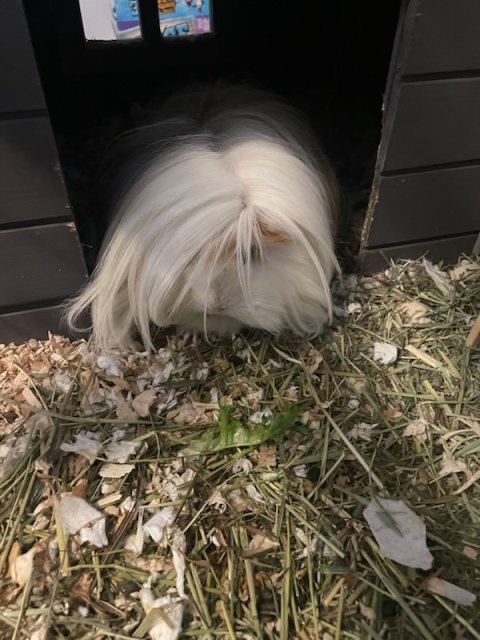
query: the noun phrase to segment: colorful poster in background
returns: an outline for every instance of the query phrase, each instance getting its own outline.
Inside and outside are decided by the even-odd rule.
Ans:
[[[138,6],[137,0],[112,0],[112,13],[114,24],[114,28],[118,39],[131,38],[137,38],[141,36]]]
[[[158,0],[161,33],[166,37],[175,37],[189,35],[199,35],[212,32],[211,31],[210,0]]]
[[[211,19],[210,0],[158,0],[158,7],[161,33],[165,37],[181,37],[199,35],[211,32]],[[141,36],[138,5],[137,0],[113,0],[112,13],[114,21],[114,27],[118,38],[133,38]]]

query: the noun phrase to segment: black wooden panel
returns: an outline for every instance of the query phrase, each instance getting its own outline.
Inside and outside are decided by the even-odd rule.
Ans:
[[[0,121],[0,225],[21,223],[27,221],[68,216],[70,215],[66,193],[58,166],[57,151],[48,119],[42,117]]]
[[[0,112],[45,108],[44,100],[29,34],[24,13],[22,0],[1,0],[0,5]]]
[[[409,168],[475,160],[480,159],[480,79],[451,79],[445,80],[404,84],[401,89],[392,132],[386,155],[384,171],[403,170]],[[479,48],[480,46],[480,26],[479,28]]]
[[[447,263],[455,263],[460,255],[472,253],[479,234],[471,234],[464,236],[447,238],[416,243],[407,244],[399,246],[365,251],[360,254],[358,260],[358,266],[364,272],[372,273],[383,270],[387,267],[390,260],[407,259],[418,259],[425,255],[429,259],[433,261],[443,261]]]
[[[140,21],[141,25],[141,32],[143,40],[147,43],[155,43],[160,44],[161,42],[158,4],[156,0],[138,0]]]
[[[73,338],[86,336],[77,336],[69,332],[62,321],[63,309],[61,305],[56,306],[46,307],[0,315],[0,343],[6,344],[13,342],[20,344],[32,338],[39,339],[44,339],[48,338],[48,333],[63,335]]]
[[[86,275],[81,251],[73,223],[4,231],[0,232],[0,312],[14,311],[25,305],[38,306],[43,302],[60,301],[73,293],[84,284]]]
[[[410,10],[415,12],[415,20],[410,41],[405,73],[410,74],[442,72],[453,72],[480,69],[480,2],[476,0],[414,0],[410,6]]]
[[[409,242],[424,238],[431,238],[480,231],[480,166],[474,166],[417,173],[381,178],[378,198],[368,241],[370,247]]]

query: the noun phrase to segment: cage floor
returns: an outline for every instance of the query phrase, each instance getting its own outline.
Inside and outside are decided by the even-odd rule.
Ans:
[[[302,343],[245,333],[231,341],[193,342],[178,336],[167,337],[152,356],[139,351],[101,356],[87,344],[53,336],[47,341],[0,347],[0,552],[2,576],[0,638],[118,638],[190,638],[414,638],[430,640],[479,638],[480,608],[472,605],[478,583],[480,389],[480,351],[465,348],[465,339],[480,308],[480,261],[466,258],[447,271],[427,262],[402,262],[374,278],[349,276],[336,290],[337,315],[333,327],[314,342]]]

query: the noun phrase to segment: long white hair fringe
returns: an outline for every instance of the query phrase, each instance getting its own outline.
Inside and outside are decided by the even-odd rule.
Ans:
[[[217,86],[178,95],[165,104],[152,123],[133,132],[127,139],[132,161],[96,268],[87,286],[69,303],[66,316],[69,325],[76,328],[78,317],[90,306],[94,340],[99,348],[128,347],[137,332],[147,348],[152,348],[151,326],[178,325],[192,331],[227,333],[246,325],[276,333],[287,330],[301,336],[318,334],[332,315],[330,281],[337,264],[334,249],[334,222],[337,206],[337,187],[328,163],[314,144],[312,134],[291,108],[269,93],[250,88]]]

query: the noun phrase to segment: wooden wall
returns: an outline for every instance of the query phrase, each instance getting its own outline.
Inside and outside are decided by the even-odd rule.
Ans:
[[[364,230],[361,260],[366,268],[379,266],[384,263],[384,258],[419,257],[427,251],[433,259],[455,260],[461,252],[472,252],[480,229],[480,2],[476,0],[412,0],[404,3],[399,23],[385,99],[384,125],[367,220]]]
[[[3,0],[0,4],[0,287],[0,343],[20,342],[32,337],[43,338],[50,331],[60,331],[60,304],[85,282],[86,271],[61,172],[55,143],[26,23],[22,0]]]

